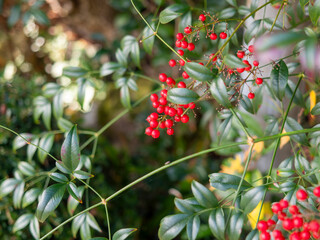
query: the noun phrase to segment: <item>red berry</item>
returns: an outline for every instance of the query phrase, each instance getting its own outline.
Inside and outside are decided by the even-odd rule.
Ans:
[[[273,227],[276,223],[274,220],[270,219],[267,221],[267,222],[269,229],[272,225]]]
[[[169,62],[169,65],[172,67],[176,66],[176,61],[173,59],[172,58]]]
[[[159,123],[157,123],[159,122],[155,120],[151,120],[150,123],[150,127],[155,128],[157,127]]]
[[[265,231],[266,232],[261,232],[260,235],[260,240],[270,240],[271,238],[270,233]]]
[[[250,71],[252,67],[249,63],[249,66],[245,68],[245,71]]]
[[[290,231],[291,230],[294,228],[293,221],[289,218],[285,218],[287,219],[284,219],[282,223],[282,227],[286,230]]]
[[[165,73],[161,73],[160,75],[159,73],[159,79],[161,82],[165,82],[167,78],[167,75]]]
[[[204,63],[200,62],[199,64],[203,66],[204,66]]]
[[[166,127],[165,124],[165,122],[163,120],[161,123],[160,121],[159,127],[162,129]]]
[[[174,118],[175,122],[179,122],[181,119],[181,117],[176,115]]]
[[[177,53],[182,56],[184,55],[184,51],[180,49],[176,51],[178,52]]]
[[[186,48],[188,47],[188,42],[186,41],[182,41],[181,43],[181,47],[185,49]]]
[[[186,84],[184,82],[180,82],[177,84],[178,88],[186,88]]]
[[[296,192],[296,196],[298,200],[303,201],[307,199],[308,198],[308,194],[305,190],[301,189],[300,189]]]
[[[255,81],[257,85],[259,85],[263,83],[263,79],[261,78],[257,78],[256,81]]]
[[[168,128],[170,129],[167,129],[167,134],[169,135],[173,135],[174,134],[174,130],[172,128]]]
[[[175,116],[177,112],[176,109],[172,108],[170,108],[168,112],[168,115],[172,117]]]
[[[304,240],[309,240],[311,236],[309,232],[310,231],[303,230],[300,234],[301,239]]]
[[[227,38],[227,34],[225,32],[221,32],[220,34],[220,38],[223,39]]]
[[[248,48],[249,52],[253,53],[254,51],[254,46],[252,45],[251,44]]]
[[[287,214],[281,211],[281,212],[278,213],[278,219],[283,221],[287,216]]]
[[[175,46],[179,48],[181,47],[181,41],[177,40],[175,43]]]
[[[257,227],[258,230],[264,232],[262,231],[267,231],[268,227],[268,225],[266,221],[262,220],[258,222]]]
[[[162,97],[167,98],[167,92],[169,92],[165,89],[163,89],[163,91],[162,89],[160,93]]]
[[[168,77],[166,81],[167,84],[170,85],[174,85],[175,84],[175,80],[173,78],[169,77]]]
[[[282,209],[286,209],[289,205],[289,202],[287,200],[283,199],[279,201],[279,203],[282,208]]]
[[[210,37],[211,40],[216,40],[217,38],[217,34],[215,33],[211,33],[209,37]]]
[[[299,214],[300,212],[299,213],[299,208],[295,205],[291,205],[289,208],[289,212],[293,215]]]
[[[179,116],[183,114],[184,110],[180,107],[178,108],[177,109],[177,115],[179,115]]]
[[[257,67],[258,65],[259,67],[259,62],[255,60],[253,61],[253,65]]]
[[[228,69],[228,73],[231,74],[235,73],[234,72],[233,69]]]
[[[145,134],[149,136],[151,136],[153,129],[152,127],[147,127],[145,130]]]
[[[283,235],[281,231],[277,229],[272,232],[272,236],[275,238],[279,238],[284,236]]]
[[[193,51],[195,49],[195,45],[192,43],[188,43],[188,49],[189,51]]]
[[[249,100],[250,99],[254,99],[255,95],[254,93],[250,92],[248,95]]]
[[[156,94],[151,94],[150,97],[151,102],[156,102],[158,99],[158,95]]]
[[[183,66],[185,65],[185,61],[181,59],[180,58],[179,63],[182,67]]]
[[[194,109],[196,105],[194,104],[196,103],[192,102],[190,103],[189,104],[189,109]]]
[[[177,40],[182,40],[184,37],[185,36],[181,33],[178,33],[176,36]]]
[[[168,112],[170,108],[169,106],[165,106],[164,113],[166,115],[168,115]]]
[[[298,232],[294,232],[290,234],[289,239],[292,240],[300,240],[301,238],[300,237],[300,233]]]
[[[318,232],[320,227],[319,223],[315,220],[312,220],[308,225],[310,231],[314,232]]]
[[[182,115],[181,118],[181,122],[183,123],[187,123],[189,120],[189,116],[185,114],[186,115]]]
[[[247,65],[250,65],[248,60],[243,60],[242,62]]]
[[[167,103],[167,99],[163,97],[162,96],[159,100],[159,104],[165,106]]]
[[[320,186],[316,187],[315,187],[313,191],[314,196],[319,197],[320,197]]]
[[[167,119],[165,122],[165,125],[167,128],[171,128],[173,125],[173,121],[171,119]]]
[[[154,112],[150,114],[151,119],[156,120],[158,119],[158,114]]]
[[[293,223],[293,224],[295,228],[299,228],[303,226],[303,219],[300,217],[295,217],[292,219]]]
[[[190,27],[186,27],[184,30],[185,33],[188,34],[192,32],[192,29]]]
[[[189,75],[184,71],[182,74],[182,76],[184,79],[188,79],[189,77]]]
[[[160,131],[155,129],[155,130],[152,131],[152,137],[156,139],[157,138],[160,136]]]
[[[199,16],[199,20],[203,22],[206,20],[206,16],[204,14],[200,14]]]
[[[237,57],[239,58],[243,58],[245,56],[245,52],[244,51],[240,51],[240,49],[237,53]]]
[[[161,114],[162,113],[164,112],[164,107],[163,106],[159,106],[157,109],[157,112]]]
[[[305,230],[309,231],[309,223],[308,222],[304,222],[303,225],[303,230]]]
[[[313,238],[318,239],[320,239],[320,233],[316,232],[313,232],[312,234]]]
[[[244,72],[245,68],[237,68],[237,72],[240,73]]]
[[[216,61],[217,60],[217,56],[214,57],[214,55],[216,54],[212,53],[209,58],[213,61]]]
[[[277,202],[273,204],[271,208],[273,213],[277,214],[278,212],[282,211],[282,207],[281,207],[280,203]]]
[[[152,105],[154,108],[158,108],[159,106],[159,102],[153,102]]]

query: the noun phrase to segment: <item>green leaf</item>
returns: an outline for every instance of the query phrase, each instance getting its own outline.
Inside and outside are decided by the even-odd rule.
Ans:
[[[170,240],[176,237],[183,229],[186,225],[189,219],[189,215],[187,214],[174,214],[176,215],[171,215],[166,217],[161,220],[160,227],[158,233],[159,239],[162,240]]]
[[[193,102],[194,102],[199,99],[199,95],[193,91],[186,88],[172,88],[174,89],[170,89],[167,94],[167,100],[173,103],[178,104],[187,104]]]
[[[192,13],[193,12],[189,11],[185,13],[184,13],[181,18],[179,22],[178,31],[180,32],[184,32],[184,28],[187,26],[193,25],[192,24]]]
[[[22,181],[21,180],[15,189],[13,195],[13,204],[14,208],[18,209],[21,208],[21,204],[24,191],[25,182]]]
[[[294,103],[302,107],[303,108],[305,108],[305,102],[302,94],[299,88],[298,88],[294,97],[293,100]],[[285,89],[285,92],[288,98],[291,99],[294,91],[297,85],[290,80],[288,80],[287,85]]]
[[[242,62],[242,60],[235,56],[230,54],[229,54],[224,57],[223,62],[224,64],[231,68],[236,68],[247,67],[247,65]]]
[[[54,141],[54,136],[55,135],[47,133],[49,134],[46,134],[41,138],[39,143],[39,147],[43,149],[38,149],[38,157],[41,163],[43,163],[47,156],[48,155],[47,152],[51,152],[50,151],[53,145]],[[44,149],[45,151],[41,150]]]
[[[120,64],[119,63],[111,62],[106,62],[108,63],[104,63],[100,69],[100,76],[102,77],[107,76],[113,73],[118,69],[120,68]]]
[[[93,176],[93,175],[87,172],[85,172],[81,170],[75,170],[73,174],[76,178],[81,179],[85,179],[92,178]]]
[[[122,88],[121,86],[120,93],[120,99],[123,106],[127,108],[131,108],[131,106],[130,95],[128,86],[123,86]]]
[[[246,214],[252,212],[262,199],[263,196],[265,191],[265,187],[264,186],[260,186],[252,189],[251,189],[243,194],[241,198],[240,207],[244,212]]]
[[[311,113],[313,115],[320,115],[320,102],[319,102],[312,108]]]
[[[287,117],[287,119],[284,127],[286,132],[289,132],[301,130],[303,129],[302,127],[297,121],[290,117]],[[305,133],[300,133],[302,134],[291,135],[290,138],[291,138],[295,141],[303,145],[308,145],[308,141]]]
[[[86,220],[89,225],[90,226],[94,229],[100,232],[102,232],[102,231],[98,223],[92,214],[88,212],[86,215]]]
[[[39,9],[31,9],[28,11],[32,14],[35,19],[35,20],[38,24],[45,25],[49,25],[50,23],[50,21],[47,16],[46,13]]]
[[[176,198],[175,198],[174,202],[176,207],[182,212],[184,213],[191,214],[200,211],[204,209],[198,202],[195,198],[182,199]]]
[[[199,232],[200,224],[200,220],[199,215],[194,215],[196,216],[191,217],[188,222],[187,225],[186,229],[187,231],[187,235],[189,240],[194,240],[196,239]]]
[[[60,91],[54,96],[53,101],[53,114],[56,119],[58,119],[63,116],[63,93],[64,92]]]
[[[225,238],[224,234],[226,226],[225,225],[224,213],[222,208],[218,208],[210,212],[208,223],[209,223],[209,227],[213,235],[219,240],[224,240]]]
[[[304,8],[304,6],[310,1],[308,0],[299,0],[301,7]]]
[[[82,201],[77,187],[73,182],[69,182],[67,186],[67,189],[70,195],[75,199],[81,203],[82,203]]]
[[[258,229],[255,229],[251,231],[247,236],[245,240],[259,240],[259,233]]]
[[[35,174],[35,170],[33,166],[30,163],[21,161],[20,163],[19,161],[18,167],[19,169],[22,173],[23,174],[26,176],[33,176]]]
[[[31,219],[29,227],[30,231],[30,232],[34,238],[35,239],[40,239],[40,228],[38,220],[34,215],[32,219]]]
[[[133,61],[136,66],[140,67],[140,53],[138,41],[132,36],[128,36],[130,35],[126,36],[121,40],[121,47],[124,53],[129,54],[129,52]]]
[[[230,240],[238,240],[242,231],[244,220],[244,216],[240,213],[233,210],[231,214],[232,214],[230,219],[228,231],[228,235]]]
[[[74,78],[82,77],[83,76],[87,74],[88,72],[87,70],[79,67],[75,67],[71,66],[70,67],[66,67],[63,69],[63,73],[62,74],[67,77]]]
[[[2,198],[7,195],[9,194],[15,189],[19,182],[20,181],[14,178],[10,178],[5,180],[1,183],[0,188],[0,198]]]
[[[45,190],[41,195],[39,203],[37,207],[36,214],[37,217],[40,222],[44,222],[49,215],[57,208],[61,201],[64,194],[66,188],[66,184],[58,183],[53,185],[52,185]]]
[[[79,230],[81,226],[81,224],[82,226],[85,220],[86,216],[86,214],[84,213],[80,215],[75,218],[72,223],[71,228],[72,234],[75,239],[77,234],[77,233]]]
[[[49,103],[45,106],[43,106],[42,119],[44,123],[44,124],[48,130],[51,130],[51,115],[52,113],[51,108],[51,104]]]
[[[212,208],[218,206],[218,201],[212,192],[204,186],[196,181],[193,181],[192,184],[192,190],[193,194],[198,202],[203,206],[207,208]]]
[[[199,81],[211,81],[215,76],[211,70],[206,67],[194,62],[187,62],[184,68],[185,70],[191,78],[193,78]]]
[[[62,161],[56,161],[56,167],[63,173],[67,174],[71,174],[72,172],[68,169],[67,168]]]
[[[125,239],[137,230],[136,228],[123,228],[125,229],[121,229],[114,233],[113,237],[112,235],[112,240],[123,240]]]
[[[81,239],[89,239],[91,238],[91,234],[90,227],[87,221],[87,218],[85,218],[84,223],[81,225],[80,230],[80,235]]]
[[[296,43],[305,38],[305,34],[302,32],[294,31],[296,32],[290,31],[282,33],[272,35],[268,37],[265,37],[259,46],[257,46],[257,50],[260,51],[265,51],[271,48],[276,46],[279,47],[285,47],[291,44],[292,44]]]
[[[78,201],[71,196],[69,196],[67,204],[68,213],[72,216],[73,215],[75,210],[79,204],[79,201]],[[80,198],[82,198],[84,191],[84,186],[79,186],[78,189],[79,194]]]
[[[117,79],[115,83],[116,87],[117,88],[121,88],[125,86],[129,87],[132,90],[137,91],[138,89],[138,87],[136,83],[132,78],[131,78],[124,77]]]
[[[13,141],[13,151],[15,151],[20,148],[26,145],[28,143],[22,138],[28,139],[26,140],[31,141],[33,135],[28,133],[21,133],[23,134],[19,134],[24,138],[19,137],[21,136],[16,136]]]
[[[21,6],[19,5],[14,5],[10,10],[10,14],[8,18],[8,25],[9,27],[13,27],[18,21],[20,17],[21,10]]]
[[[73,172],[77,167],[79,163],[80,159],[80,153],[79,142],[77,132],[77,128],[75,124],[70,131],[68,133],[66,139],[65,139],[61,148],[61,158],[66,168]]]
[[[22,215],[18,218],[13,226],[13,231],[12,229],[13,233],[14,233],[24,228],[29,224],[31,220],[34,216],[35,215],[28,213],[30,214],[24,214]]]
[[[315,0],[313,6],[310,2],[309,5],[308,9],[309,11],[309,15],[311,20],[313,24],[314,25],[316,26],[318,22],[320,15],[320,0]]]
[[[271,82],[271,86],[277,97],[281,102],[282,100],[282,99],[284,95],[286,86],[287,86],[288,78],[289,72],[288,74],[288,69],[284,61],[282,60],[277,64],[275,65],[272,71],[270,76]]]
[[[214,173],[209,175],[210,179],[210,185],[213,187],[223,191],[226,191],[230,189],[235,189],[236,191],[241,180],[241,177],[224,173]],[[240,191],[244,190],[248,188],[251,188],[252,186],[251,184],[244,180],[243,179],[242,186],[240,187]]]
[[[22,208],[24,208],[28,206],[34,202],[38,197],[41,193],[41,189],[39,188],[33,188],[29,190],[24,194],[22,201]]]
[[[32,161],[32,159],[37,149],[36,145],[37,146],[39,143],[39,138],[34,138],[30,141],[32,144],[29,144],[27,148],[27,159],[28,161]],[[34,145],[32,145],[33,143]],[[36,146],[34,146],[35,144]]]
[[[125,55],[122,51],[121,49],[117,49],[115,55],[116,58],[118,63],[122,66],[125,67],[127,67],[128,63]]]
[[[79,78],[78,80],[77,78],[78,91],[77,98],[79,103],[81,107],[81,109],[83,109],[84,101],[85,101],[86,91],[87,86],[91,84],[89,83],[88,82],[86,78]]]
[[[50,175],[49,175],[51,179],[59,183],[67,183],[69,181],[67,177],[64,175],[59,173],[53,172],[54,173],[50,173]]]
[[[229,98],[225,84],[223,80],[219,77],[212,81],[210,89],[211,91],[212,96],[215,98],[218,103],[227,108],[232,108],[232,106],[229,100]]]
[[[262,137],[263,135],[263,130],[257,119],[256,119],[254,115],[247,113],[246,113],[242,111],[237,111],[241,116],[246,126],[248,126],[247,128],[249,132],[251,132],[255,135],[259,137]]]
[[[165,24],[168,23],[173,20],[180,16],[187,11],[188,11],[189,7],[187,5],[183,4],[173,4],[171,5],[160,12],[159,19],[161,24]]]
[[[63,118],[59,118],[57,124],[60,130],[64,131],[65,132],[69,131],[73,126],[73,123],[68,120]]]
[[[152,53],[153,46],[154,44],[155,36],[152,30],[147,26],[146,26],[143,31],[143,41],[142,43],[143,47],[147,53],[151,55]],[[153,22],[151,25],[152,28],[155,28],[155,24]]]
[[[228,19],[233,17],[236,13],[237,12],[235,8],[226,8],[222,10],[219,14],[219,19]]]

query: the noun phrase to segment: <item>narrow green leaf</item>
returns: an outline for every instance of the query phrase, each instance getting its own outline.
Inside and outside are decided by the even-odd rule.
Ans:
[[[211,212],[209,216],[209,222],[208,220],[209,226],[209,227],[213,235],[219,240],[224,240],[225,238],[224,234],[226,226],[225,225],[224,213],[222,208],[218,208],[212,211]]]
[[[162,240],[170,240],[175,238],[183,229],[186,225],[189,219],[189,215],[187,214],[177,214],[175,215],[171,215],[166,217],[161,220],[160,227],[158,233],[159,239]]]
[[[180,16],[184,13],[189,10],[189,7],[187,5],[183,4],[173,4],[166,8],[162,11],[160,13],[159,19],[161,24],[165,24],[168,23],[173,20]]]
[[[194,240],[196,239],[199,232],[200,226],[200,220],[199,215],[194,215],[196,216],[191,217],[188,222],[187,225],[186,230],[187,228],[187,235],[189,240]]]
[[[79,78],[78,80],[77,78],[78,91],[77,98],[80,105],[83,110],[83,107],[85,99],[86,93],[86,89],[88,85],[87,83],[87,79],[85,78]]]
[[[80,230],[80,235],[81,239],[89,239],[91,238],[91,234],[90,227],[88,223],[86,218],[85,217],[84,223],[81,225]]]
[[[64,175],[59,173],[53,172],[54,173],[50,173],[50,175],[49,175],[51,179],[59,183],[67,183],[69,181],[67,177]]]
[[[236,68],[247,67],[247,65],[242,62],[242,60],[235,56],[230,54],[226,55],[223,59],[223,63],[229,67],[232,68]]]
[[[41,193],[41,189],[39,188],[33,188],[29,190],[24,194],[22,201],[22,208],[24,208],[28,206],[34,202],[38,197]]]
[[[37,217],[40,222],[44,222],[49,215],[57,208],[61,201],[64,194],[66,188],[66,184],[58,183],[53,185],[52,185],[45,190],[41,195],[39,203],[37,207],[36,214]]]
[[[51,123],[52,109],[51,105],[48,101],[48,105],[47,103],[46,105],[42,107],[42,119],[46,128],[49,130],[51,130]]]
[[[19,137],[21,136],[16,136],[13,141],[13,151],[15,151],[20,148],[21,148],[27,144],[27,142],[22,138],[28,139],[26,140],[31,141],[33,135],[29,133],[21,133],[23,134],[19,134],[24,138]]]
[[[25,183],[26,182],[20,181],[16,188],[15,189],[13,195],[13,204],[14,208],[18,209],[21,208],[21,204],[24,191]]]
[[[178,104],[187,104],[193,102],[194,102],[199,99],[199,95],[195,92],[189,89],[185,88],[172,88],[174,89],[170,89],[167,94],[167,100],[173,103]]]
[[[49,98],[52,97],[58,93],[58,92],[61,88],[61,86],[59,84],[51,82],[50,82],[46,84],[42,87],[43,94],[44,96]]]
[[[258,229],[255,229],[251,231],[247,236],[245,240],[259,240],[259,234],[260,236]]]
[[[87,172],[85,172],[81,170],[75,170],[73,174],[76,178],[81,179],[85,179],[92,178],[93,176],[93,175]]]
[[[86,217],[86,214],[84,213],[80,215],[75,218],[72,223],[71,228],[72,234],[75,239],[76,237],[77,233],[79,230],[81,226],[84,222]]]
[[[59,118],[63,116],[63,93],[64,92],[60,91],[54,96],[53,101],[53,113],[54,117],[58,120]]]
[[[125,55],[122,51],[121,49],[117,49],[115,55],[116,58],[118,63],[122,66],[125,67],[127,67],[128,64],[127,59]]]
[[[289,32],[280,33],[272,35],[263,39],[262,43],[257,46],[257,50],[260,51],[265,51],[275,46],[280,47],[288,46],[288,45],[296,43],[304,39],[305,37],[304,33],[303,32],[291,31],[287,31]]]
[[[309,8],[308,6],[309,14],[310,18],[313,24],[314,25],[316,26],[318,22],[320,15],[320,0],[315,0],[313,4],[309,3]]]
[[[50,151],[53,145],[54,141],[54,135],[52,134],[46,134],[42,137],[41,138],[39,143],[39,147],[40,147],[46,151],[44,151],[40,149],[38,149],[38,157],[40,162],[43,163],[47,156],[48,155],[47,152],[51,152]]]
[[[97,231],[102,232],[102,231],[98,223],[92,214],[88,212],[86,215],[86,218],[87,222],[89,225],[90,226]]]
[[[179,32],[184,32],[184,28],[187,26],[193,25],[192,24],[192,13],[193,12],[189,11],[185,13],[181,16],[181,19],[180,19],[178,28]]]
[[[191,214],[195,212],[201,211],[205,208],[201,206],[195,198],[182,199],[176,198],[175,198],[174,202],[176,207],[182,212],[184,213]]]
[[[304,129],[302,127],[297,121],[290,117],[287,118],[287,119],[284,127],[286,132],[290,132],[300,130]],[[303,145],[307,145],[309,144],[305,133],[303,133],[301,134],[291,135],[290,138],[291,138],[295,141]]]
[[[118,69],[120,68],[120,64],[113,62],[108,62],[103,64],[100,70],[100,76],[102,77],[107,76],[113,73]]]
[[[74,171],[77,167],[79,163],[80,159],[80,153],[79,142],[77,132],[77,128],[75,124],[70,131],[68,133],[66,139],[65,139],[61,148],[61,157],[63,164],[64,162],[65,167],[71,171]]]
[[[140,68],[140,50],[139,45],[137,41],[136,40],[132,46],[131,55],[131,57],[135,65]]]
[[[184,68],[185,70],[191,78],[193,78],[199,81],[211,81],[215,76],[211,70],[206,67],[194,62],[187,62]]]
[[[18,218],[13,226],[13,231],[12,229],[13,233],[14,233],[24,228],[29,224],[31,220],[34,216],[35,215],[28,213],[30,214],[24,214],[22,215]]]
[[[147,26],[146,26],[143,31],[143,41],[142,43],[143,47],[147,53],[151,55],[152,53],[153,46],[154,44],[155,36],[152,30]],[[155,25],[156,24],[152,23],[151,25],[154,29]]]
[[[314,115],[320,115],[320,102],[318,102],[313,108],[311,111],[311,114]]]
[[[241,213],[234,211],[232,211],[232,214],[230,219],[228,231],[228,235],[230,240],[238,240],[242,231],[243,226],[244,222],[244,217]]]
[[[47,16],[46,13],[39,9],[31,9],[28,11],[32,14],[35,19],[35,20],[38,24],[45,25],[49,25],[50,23],[50,21]]]
[[[252,212],[262,199],[262,198],[264,194],[265,188],[264,186],[260,186],[252,189],[251,189],[243,194],[241,198],[240,207],[244,212],[246,214]]]
[[[305,108],[305,101],[301,92],[299,88],[298,88],[294,97],[293,100],[294,103],[302,107],[303,108]],[[294,91],[297,85],[290,80],[288,80],[287,85],[285,89],[285,92],[288,98],[291,99]]]
[[[209,175],[210,179],[210,185],[213,187],[223,191],[226,191],[230,189],[235,189],[236,191],[241,180],[241,177],[224,173],[214,173]],[[241,191],[252,187],[252,185],[246,181],[244,180],[243,179],[242,185],[240,189]]]
[[[33,166],[30,163],[21,161],[20,163],[19,161],[18,167],[19,169],[22,173],[23,174],[26,176],[33,176],[35,174],[35,170]]]
[[[68,211],[71,216],[73,215],[75,210],[79,204],[79,202],[71,196],[69,196],[67,204]],[[84,186],[79,186],[78,189],[79,194],[80,198],[82,198],[84,191]]]
[[[78,67],[74,67],[70,66],[71,67],[66,67],[63,69],[63,73],[62,74],[67,77],[74,78],[82,77],[83,76],[87,74],[88,72],[88,71],[82,68]]]
[[[81,203],[82,203],[81,197],[80,196],[79,191],[77,187],[73,182],[69,182],[67,186],[67,189],[70,195],[75,199]]]
[[[287,86],[288,78],[289,72],[288,74],[288,69],[284,61],[282,60],[277,64],[275,65],[270,75],[271,83],[272,88],[276,95],[281,102],[284,95],[286,86]]]
[[[223,80],[219,77],[212,81],[210,89],[211,91],[212,96],[215,98],[218,103],[227,108],[232,108],[232,106],[229,100],[229,98],[225,84]]]
[[[9,194],[15,189],[19,182],[20,181],[14,178],[10,178],[5,180],[1,183],[0,188],[0,198],[2,198],[7,195]]]
[[[112,240],[123,240],[125,239],[137,230],[136,228],[123,228],[125,229],[121,229],[114,233],[113,237],[112,235]]]
[[[57,124],[60,130],[65,131],[63,132],[71,131],[69,130],[73,127],[73,123],[68,120],[63,118],[59,118]]]
[[[34,155],[37,149],[36,145],[37,146],[38,145],[39,141],[39,138],[34,138],[30,141],[32,144],[29,144],[27,148],[27,159],[28,161],[32,161]],[[34,145],[32,145],[33,143]],[[35,144],[36,146],[34,146]]]
[[[56,161],[56,167],[62,172],[66,174],[71,174],[72,172],[68,169],[67,168],[62,161]]]
[[[40,239],[40,228],[38,220],[34,215],[32,219],[31,219],[29,227],[30,231],[30,232],[34,238],[35,239]]]
[[[226,8],[222,10],[219,15],[219,19],[228,19],[233,17],[236,13],[237,12],[235,8]]]
[[[192,190],[193,194],[198,202],[203,206],[207,208],[212,208],[218,206],[218,201],[212,192],[204,186],[196,181],[193,181],[192,184]]]
[[[127,108],[131,108],[131,106],[130,95],[128,86],[123,86],[120,90],[120,99],[123,106]]]

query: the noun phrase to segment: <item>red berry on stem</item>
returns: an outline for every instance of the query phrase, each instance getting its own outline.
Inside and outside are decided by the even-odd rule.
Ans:
[[[279,202],[279,203],[282,208],[282,209],[286,209],[289,205],[289,202],[287,200],[283,199],[282,198]]]
[[[287,217],[286,213],[285,213],[281,211],[281,212],[278,213],[278,218],[279,220],[283,220]]]
[[[196,103],[192,102],[190,103],[189,104],[189,109],[194,109],[196,105],[194,104]]]
[[[180,82],[177,84],[178,88],[186,88],[186,84],[184,82]]]
[[[188,49],[189,51],[193,51],[195,49],[195,45],[192,43],[188,43]]]
[[[145,134],[149,136],[151,136],[153,129],[152,127],[147,127],[145,130]]]
[[[176,36],[177,40],[182,40],[184,37],[185,36],[181,33],[178,33]]]
[[[184,30],[185,33],[188,34],[192,32],[192,29],[190,27],[186,27]]]
[[[253,53],[254,51],[254,46],[252,45],[251,44],[248,48],[249,52]]]
[[[220,38],[223,39],[227,38],[227,34],[225,32],[221,32],[220,34]]]
[[[169,92],[165,89],[163,89],[163,91],[162,89],[160,93],[162,97],[167,98],[167,92]]]
[[[185,61],[181,59],[180,58],[179,63],[182,67],[183,66],[185,65]]]
[[[167,119],[165,122],[165,125],[167,128],[171,128],[173,125],[173,121],[171,119]]]
[[[217,34],[215,33],[211,33],[209,37],[210,37],[211,40],[216,40],[217,38]]]
[[[214,57],[215,54],[214,53],[210,54],[210,58],[209,56],[210,60],[215,61],[217,60],[217,56]]]
[[[164,113],[166,115],[168,115],[168,112],[170,108],[169,106],[165,106]]]
[[[249,66],[245,68],[245,71],[250,71],[252,67],[249,63]]]
[[[167,104],[167,99],[163,97],[162,96],[159,100],[159,104],[164,106],[165,105]]]
[[[170,129],[167,129],[167,134],[169,135],[173,135],[174,134],[174,130],[172,128],[168,128]]]
[[[151,120],[150,123],[150,127],[155,128],[158,126],[158,122],[155,120]]]
[[[158,108],[159,106],[159,102],[153,102],[152,105],[154,108]]]
[[[159,125],[160,128],[163,129],[166,127],[165,124],[165,122],[163,120]]]
[[[156,120],[158,119],[158,114],[154,112],[150,114],[151,119]]]
[[[184,110],[180,107],[178,108],[177,109],[177,115],[179,115],[179,116],[183,114]]]
[[[247,65],[250,65],[248,60],[243,60],[242,62]]]
[[[250,92],[248,95],[249,100],[250,99],[254,99],[255,95],[254,93]]]
[[[204,14],[200,14],[199,16],[199,20],[203,22],[206,20],[206,16]]]
[[[185,114],[186,115],[182,115],[181,118],[181,122],[183,123],[187,123],[189,120],[189,116]]]
[[[156,139],[157,137],[158,139],[160,135],[160,131],[155,129],[155,130],[152,131],[152,137]]]
[[[161,73],[160,75],[159,73],[159,79],[161,82],[165,82],[167,78],[167,75],[165,73]]]
[[[262,220],[260,221],[259,221],[257,225],[257,229],[260,231],[266,231],[268,229],[268,225],[266,221]]]
[[[306,230],[303,230],[300,234],[301,239],[304,240],[309,240],[311,236],[310,232]]]
[[[177,112],[176,109],[172,108],[170,108],[168,112],[168,115],[172,117],[175,116]]]
[[[295,217],[292,219],[293,223],[293,224],[295,228],[299,228],[303,226],[303,219],[300,217]]]
[[[277,214],[278,212],[282,211],[282,207],[281,207],[280,203],[277,203],[277,202],[273,204],[271,208],[273,213]]]
[[[158,95],[156,94],[151,94],[150,97],[151,102],[156,102],[158,99]]]
[[[182,56],[184,55],[184,51],[180,49],[181,50],[177,50],[177,53]]]
[[[243,58],[245,56],[245,52],[244,51],[240,51],[240,49],[237,53],[237,57],[239,58]]]
[[[289,239],[292,240],[301,240],[300,235],[300,233],[298,232],[294,232],[290,234]]]
[[[238,68],[236,69],[238,73],[240,73],[244,72],[245,68]]]
[[[274,220],[270,219],[267,221],[268,227],[274,226],[276,223]]]
[[[173,79],[174,78],[168,77],[166,81],[167,84],[169,85],[173,85],[175,82],[175,80]]]
[[[173,59],[172,58],[169,62],[169,65],[172,67],[176,66],[176,61]]]
[[[293,221],[289,218],[285,218],[287,219],[284,219],[282,223],[282,227],[286,230],[290,231],[291,230],[294,228]]]
[[[181,121],[181,117],[176,115],[174,118],[175,122],[177,122]]]
[[[163,106],[159,106],[157,109],[157,112],[161,114],[162,113],[164,112],[164,107]]]
[[[277,229],[272,232],[272,236],[275,238],[279,238],[284,236],[283,235],[281,231]]]
[[[295,205],[291,205],[289,208],[289,212],[293,215],[295,215],[300,213],[299,208]]]
[[[308,198],[308,194],[305,190],[301,189],[300,189],[296,192],[296,196],[298,200],[303,201],[307,199]]]
[[[312,220],[308,225],[310,231],[314,232],[318,232],[320,227],[320,225],[316,220]]]
[[[314,196],[319,197],[320,197],[320,186],[318,186],[314,188],[313,192]]]
[[[177,40],[175,43],[175,46],[179,48],[181,47],[181,41]]]
[[[182,41],[181,43],[181,47],[185,49],[186,48],[188,47],[188,42],[186,41]]]
[[[263,79],[261,78],[257,78],[256,81],[255,81],[257,85],[259,85],[263,83]]]
[[[259,62],[255,60],[254,62],[253,60],[253,65],[257,67],[258,65],[259,67]]]
[[[187,72],[184,71],[182,74],[182,76],[184,79],[188,79],[189,78],[189,74],[188,76]]]
[[[260,235],[260,240],[270,240],[271,238],[270,233],[265,231],[263,232],[261,232]]]

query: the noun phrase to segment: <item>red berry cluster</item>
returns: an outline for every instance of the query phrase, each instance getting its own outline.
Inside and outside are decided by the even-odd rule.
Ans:
[[[315,216],[312,213],[309,217],[307,214],[302,215],[297,205],[289,205],[289,201],[283,199],[278,202],[275,202],[272,206],[272,211],[282,223],[282,225],[278,224],[276,227],[276,223],[274,220],[270,219],[266,221],[262,220],[257,223],[257,228],[260,232],[260,240],[270,240],[272,235],[274,240],[284,240],[286,235],[291,240],[307,240],[312,238],[315,239],[320,239],[320,221],[316,219],[310,219],[310,216]],[[308,199],[308,194],[305,190],[301,189],[296,192],[296,197],[298,201],[304,201]],[[320,185],[314,189],[313,193],[315,197],[320,198]]]

